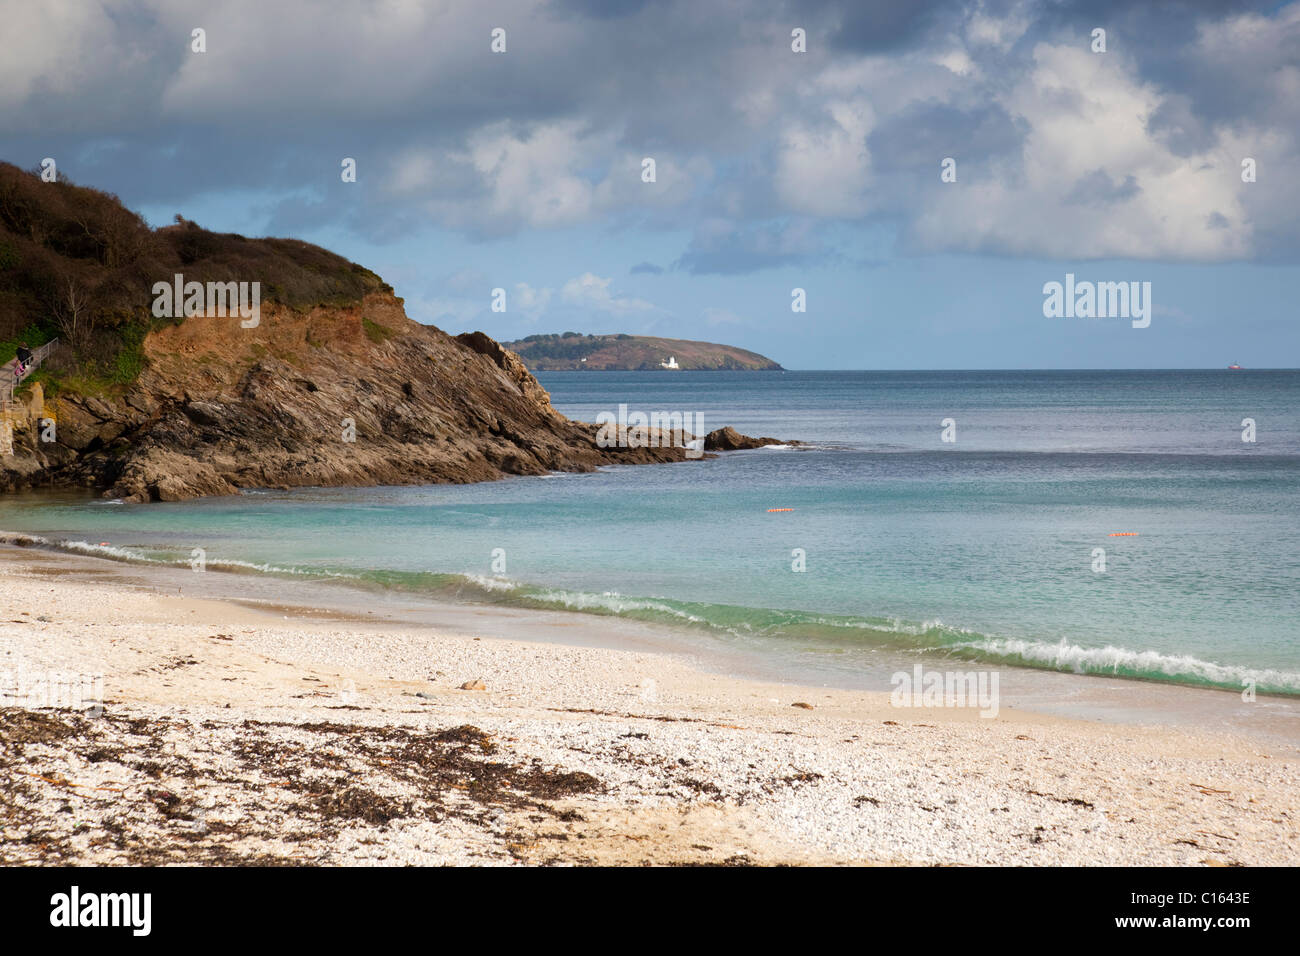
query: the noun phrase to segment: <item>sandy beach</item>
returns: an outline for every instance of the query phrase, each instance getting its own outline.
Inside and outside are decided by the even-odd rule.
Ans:
[[[0,549],[0,674],[3,864],[661,864],[1256,865],[1300,862],[1300,756],[1295,745],[1220,730],[1087,721],[1003,708],[991,720],[968,708],[894,708],[888,695],[744,679],[719,673],[685,654],[483,637],[315,609],[219,600],[122,580],[137,571],[90,559],[5,546]],[[33,706],[33,687],[48,689],[70,675],[102,678],[103,712]]]

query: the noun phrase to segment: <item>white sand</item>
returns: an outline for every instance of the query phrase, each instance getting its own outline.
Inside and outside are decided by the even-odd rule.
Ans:
[[[371,622],[309,620],[220,602],[68,581],[46,571],[60,556],[5,549],[0,553],[0,671],[63,672],[103,675],[104,714],[86,718],[65,710],[0,709],[0,767],[5,779],[0,862],[225,862],[398,863],[651,862],[1057,864],[1294,864],[1300,861],[1300,760],[1296,749],[1227,734],[1072,721],[1004,709],[992,720],[965,709],[894,709],[885,695],[755,682],[714,675],[684,656],[475,638]],[[448,740],[435,735],[467,724],[488,734],[461,731]],[[478,678],[486,691],[459,690]]]

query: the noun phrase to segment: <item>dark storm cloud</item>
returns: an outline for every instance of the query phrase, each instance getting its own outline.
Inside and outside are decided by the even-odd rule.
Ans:
[[[864,53],[884,53],[914,46],[933,31],[949,29],[960,20],[964,4],[957,0],[918,0],[914,2],[843,2],[839,0],[815,1],[789,5],[789,13],[797,23],[801,14],[810,16],[813,27],[828,34],[835,48]]]
[[[885,120],[866,139],[875,168],[881,172],[924,171],[927,176],[943,157],[959,154],[964,161],[974,161],[992,156],[1013,154],[1021,150],[1027,130],[1024,124],[1016,121],[1001,106],[994,104],[965,109],[936,103],[921,103]]]

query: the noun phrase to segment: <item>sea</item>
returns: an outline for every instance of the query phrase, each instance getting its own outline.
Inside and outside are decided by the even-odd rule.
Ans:
[[[38,545],[141,565],[193,566],[252,575],[270,593],[279,581],[316,580],[391,598],[583,615],[593,624],[637,621],[689,647],[713,648],[789,679],[876,687],[908,663],[1069,673],[1291,697],[1300,696],[1300,370],[1017,371],[551,372],[538,375],[559,411],[587,422],[620,411],[700,416],[704,426],[781,439],[779,445],[677,464],[609,467],[592,473],[521,477],[483,484],[247,491],[239,496],[141,505],[70,492],[33,492],[0,499],[0,527]]]

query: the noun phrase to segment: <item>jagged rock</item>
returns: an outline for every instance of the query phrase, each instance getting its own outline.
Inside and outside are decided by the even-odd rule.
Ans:
[[[60,401],[58,405],[57,420],[57,435],[59,444],[76,451],[84,450],[98,438],[101,422],[85,410],[80,403],[72,401]]]
[[[510,380],[514,382],[524,397],[537,403],[555,417],[563,417],[550,406],[550,397],[529,371],[521,359],[514,353],[505,348],[481,331],[462,333],[456,337],[457,341],[476,352],[487,357],[506,373]]]
[[[106,445],[121,435],[126,429],[126,423],[119,421],[108,421],[97,430],[96,437],[100,443]]]
[[[0,460],[0,466],[13,474],[12,482],[15,478],[20,482],[25,479],[29,480],[40,472],[44,465],[43,461],[39,458],[20,455],[5,455]]]
[[[184,411],[189,418],[199,424],[217,426],[222,424],[226,417],[224,410],[221,406],[210,402],[198,401],[192,401],[186,404]]]
[[[116,417],[116,411],[113,406],[98,398],[89,397],[82,400],[82,404],[89,413],[102,421],[106,421]]]
[[[138,390],[134,390],[128,393],[124,400],[126,404],[147,416],[155,414],[157,410],[157,404],[149,395]]]
[[[709,432],[704,441],[704,449],[711,451],[723,451],[751,449],[772,445],[789,444],[795,444],[795,442],[789,442],[767,437],[755,438],[740,434],[733,428],[729,426]]]
[[[111,496],[130,501],[174,501],[208,495],[221,495],[234,493],[239,489],[217,473],[211,465],[182,454],[154,447],[134,455],[118,477]]]
[[[42,443],[37,447],[43,459],[43,468],[54,468],[68,465],[77,459],[76,452],[70,448],[57,442],[51,443]]]

